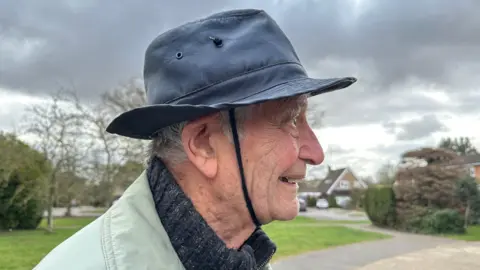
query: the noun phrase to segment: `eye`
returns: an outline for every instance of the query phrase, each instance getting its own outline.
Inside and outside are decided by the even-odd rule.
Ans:
[[[292,123],[296,126],[297,126],[298,116],[297,116],[292,119]]]

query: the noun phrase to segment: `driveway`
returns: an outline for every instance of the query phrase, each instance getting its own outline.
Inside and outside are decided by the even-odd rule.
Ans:
[[[89,206],[79,206],[77,207],[72,207],[71,212],[72,216],[79,217],[96,217],[101,215],[101,211],[100,213],[97,208]],[[66,208],[53,208],[53,209],[52,213],[54,217],[64,217],[66,210]],[[47,211],[44,212],[44,217],[48,216],[47,215]]]
[[[354,269],[369,270],[381,270],[386,269],[393,270],[434,269],[438,270],[443,269],[480,269],[480,252],[477,247],[480,243],[471,243],[445,238],[421,235],[408,234],[389,230],[380,229],[368,224],[345,224],[344,226],[360,230],[376,232],[392,235],[393,238],[375,241],[352,244],[319,251],[312,252],[292,257],[279,260],[272,265],[273,269],[278,270],[287,270],[291,269],[302,270],[314,270],[318,269],[339,270],[350,270]],[[325,214],[327,212],[318,212],[312,211],[304,214],[313,217],[319,217],[319,219],[332,219],[333,215]],[[460,250],[456,253],[457,260],[451,260],[451,262],[447,262],[452,250]],[[417,264],[407,262],[413,258],[417,258]],[[437,268],[433,263],[443,265],[448,268]],[[337,218],[340,220],[345,220],[345,218]],[[426,256],[432,256],[434,257],[424,258]],[[457,258],[466,258],[465,260]],[[476,264],[474,268],[472,263]]]
[[[308,208],[306,212],[300,212],[299,215],[313,218],[320,220],[339,220],[346,221],[344,220],[351,221],[367,221],[369,220],[366,214],[363,212],[351,210],[347,210],[335,208],[331,209],[326,209]]]

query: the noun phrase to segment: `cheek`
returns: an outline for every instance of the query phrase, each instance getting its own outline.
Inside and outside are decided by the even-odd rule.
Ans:
[[[298,144],[297,139],[294,138],[290,136],[284,140],[279,146],[278,150],[277,157],[279,161],[282,165],[282,169],[285,170],[289,168],[291,166],[297,161],[299,154],[299,148]]]
[[[258,196],[267,197],[272,187],[278,184],[278,178],[292,167],[298,159],[298,147],[296,142],[288,138],[283,138],[285,139],[276,141],[275,146],[258,152],[259,159],[252,164],[254,168],[251,179],[253,180],[252,187],[259,193]]]
[[[278,136],[276,139],[278,139],[273,143],[266,149],[258,153],[262,161],[258,165],[262,166],[257,166],[259,170],[265,172],[269,172],[272,176],[276,178],[282,174],[287,170],[297,161],[299,152],[298,144],[294,138],[290,136],[284,136],[281,140]]]
[[[245,149],[250,150],[243,154],[244,159],[245,171],[250,187],[264,196],[266,196],[265,192],[271,182],[275,182],[281,174],[282,174],[295,164],[298,159],[299,149],[298,144],[296,139],[288,134],[276,130],[275,134],[268,134],[271,136],[253,136],[245,141]]]

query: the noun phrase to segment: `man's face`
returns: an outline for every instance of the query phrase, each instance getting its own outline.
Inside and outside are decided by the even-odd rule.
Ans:
[[[307,164],[320,164],[324,158],[324,153],[316,137],[307,122],[305,113],[307,102],[305,96],[294,99],[266,102],[260,106],[254,106],[252,113],[243,123],[243,134],[240,143],[244,165],[244,171],[250,196],[257,216],[261,223],[265,224],[275,220],[289,220],[295,218],[298,213],[297,184],[292,181],[304,179]],[[232,152],[228,151],[231,156],[225,164],[230,172],[229,174],[238,180],[237,195],[242,197],[237,163]],[[246,208],[244,201],[241,207]]]

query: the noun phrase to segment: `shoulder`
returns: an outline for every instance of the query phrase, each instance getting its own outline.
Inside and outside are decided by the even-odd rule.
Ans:
[[[106,269],[105,262],[102,250],[101,237],[101,229],[104,216],[101,216],[63,242],[55,248],[46,256],[42,260],[33,270],[57,270],[55,269],[84,270],[88,269],[101,270]]]

